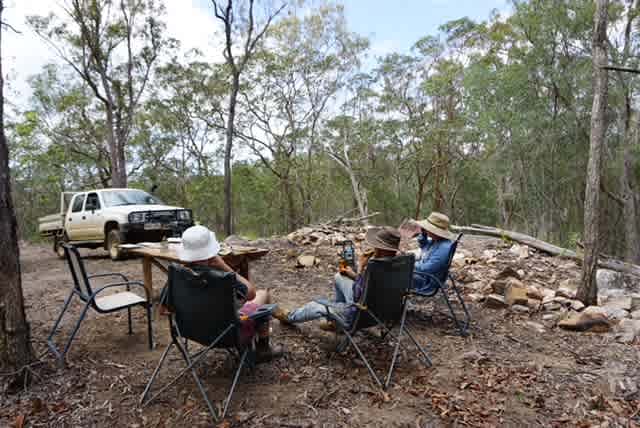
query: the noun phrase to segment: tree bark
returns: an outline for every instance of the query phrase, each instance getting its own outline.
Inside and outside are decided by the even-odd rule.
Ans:
[[[349,177],[355,201],[361,217],[365,218],[364,225],[368,224],[367,218],[368,210],[368,204],[366,190],[362,188],[361,184],[352,166],[348,153],[348,148],[345,144],[343,152],[343,157],[329,151],[326,153],[339,164],[345,171]]]
[[[17,372],[9,382],[20,381],[26,373],[16,371],[33,361],[33,353],[30,342],[30,329],[25,314],[20,271],[16,216],[12,202],[8,147],[4,130],[4,119],[3,76],[1,60],[1,39],[2,28],[0,28],[0,238],[0,293],[0,371],[5,372]],[[3,1],[0,0],[0,22],[2,22]]]
[[[224,198],[225,202],[224,211],[224,230],[227,237],[233,233],[232,190],[232,169],[231,161],[233,145],[234,128],[237,102],[237,97],[240,87],[240,72],[233,72],[232,88],[229,101],[226,135],[225,153],[224,158]]]
[[[593,101],[591,119],[590,148],[586,182],[584,216],[584,238],[585,250],[581,281],[576,297],[586,305],[597,305],[597,292],[596,273],[598,261],[599,245],[598,235],[599,231],[600,175],[606,126],[606,114],[608,75],[608,70],[601,68],[608,63],[607,52],[607,12],[608,0],[598,0],[594,20],[594,29],[592,43],[593,67]]]
[[[623,153],[623,170],[621,178],[621,184],[623,207],[624,228],[625,234],[624,238],[625,246],[625,260],[629,263],[640,264],[640,237],[638,213],[638,194],[637,186],[634,179],[633,161],[633,147],[638,147],[639,142],[640,124],[637,113],[634,113],[630,121],[629,126],[631,135],[625,135],[625,139]]]

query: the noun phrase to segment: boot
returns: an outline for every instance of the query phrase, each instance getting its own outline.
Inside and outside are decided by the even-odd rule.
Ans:
[[[269,362],[275,359],[279,358],[283,356],[285,352],[284,346],[278,345],[270,346],[268,336],[263,338],[259,338],[256,347],[256,363],[260,363]]]
[[[321,330],[329,332],[335,332],[336,330],[336,326],[334,321],[328,321],[324,320],[320,322],[319,327]]]
[[[290,322],[288,318],[290,314],[290,311],[285,309],[279,306],[272,312],[272,317],[278,319],[281,323],[290,326],[294,324]]]

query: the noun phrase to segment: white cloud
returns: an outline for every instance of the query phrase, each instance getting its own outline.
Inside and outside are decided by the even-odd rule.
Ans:
[[[2,50],[3,54],[3,69],[8,90],[6,96],[13,98],[11,102],[20,106],[26,106],[32,93],[27,82],[29,77],[40,72],[46,63],[62,63],[54,51],[27,26],[26,19],[28,15],[46,15],[53,12],[61,16],[65,15],[60,5],[65,3],[48,0],[5,0],[7,5],[2,19],[22,33],[18,34],[8,29],[3,30]],[[223,61],[220,28],[220,23],[216,21],[211,10],[197,6],[194,2],[183,0],[165,0],[166,12],[164,19],[167,25],[167,36],[180,40],[183,53],[195,47],[203,52],[209,61]]]

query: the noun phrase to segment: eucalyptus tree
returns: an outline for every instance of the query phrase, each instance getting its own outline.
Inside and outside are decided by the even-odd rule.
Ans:
[[[164,12],[164,6],[154,0],[69,0],[62,5],[64,15],[32,16],[27,20],[35,32],[43,39],[89,88],[102,113],[109,154],[112,187],[127,187],[126,149],[134,131],[135,116],[155,67],[162,52],[175,47],[175,41],[164,37],[165,24],[160,20]]]
[[[411,180],[416,186],[415,194],[414,217],[421,217],[427,189],[430,196],[430,208],[439,211],[448,211],[455,193],[451,166],[458,157],[458,147],[461,143],[462,125],[462,65],[437,37],[429,36],[421,39],[414,45],[410,54],[403,55],[394,53],[382,58],[376,70],[376,74],[380,86],[379,109],[382,114],[382,120],[387,122],[387,138],[398,147],[398,164],[407,166]]]
[[[283,211],[286,229],[294,229],[302,219],[309,219],[311,176],[313,169],[313,153],[320,149],[320,130],[324,119],[332,113],[330,108],[348,79],[357,68],[361,55],[368,46],[368,41],[348,31],[342,6],[325,5],[302,17],[293,15],[283,19],[274,26],[265,44],[265,48],[255,57],[255,66],[251,71],[251,85],[243,94],[243,107],[249,113],[242,124],[241,137],[251,151],[279,180],[283,197]],[[303,207],[301,216],[294,192],[297,188]]]
[[[30,340],[30,327],[26,319],[22,287],[16,216],[14,211],[9,163],[9,151],[4,126],[4,75],[2,71],[2,33],[5,27],[2,15],[5,6],[3,0],[0,0],[0,234],[3,238],[0,242],[0,370],[9,376],[3,376],[8,382],[12,388],[23,383],[26,373],[25,369],[33,359],[33,351]]]
[[[592,108],[589,160],[585,193],[584,232],[585,250],[582,271],[581,283],[576,297],[586,305],[597,305],[597,292],[596,273],[600,249],[599,236],[599,230],[600,208],[599,204],[601,172],[607,125],[608,70],[604,68],[608,61],[607,46],[608,0],[597,0],[597,5],[594,17],[594,27],[592,43],[593,59],[593,90],[594,94]]]
[[[234,4],[233,0],[228,0],[224,3],[216,0],[212,0],[215,16],[223,23],[225,39],[223,53],[231,78],[226,125],[226,143],[224,153],[224,193],[225,197],[224,214],[224,226],[225,232],[228,236],[233,232],[232,211],[232,193],[231,162],[235,129],[236,106],[241,84],[240,78],[249,61],[256,51],[260,42],[264,37],[273,20],[284,10],[286,3],[282,3],[280,6],[268,9],[262,23],[254,10],[255,0],[238,1]],[[233,52],[239,44],[240,54]]]

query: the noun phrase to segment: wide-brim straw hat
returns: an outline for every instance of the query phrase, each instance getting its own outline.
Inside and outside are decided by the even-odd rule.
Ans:
[[[214,232],[205,227],[200,225],[196,225],[185,230],[182,235],[182,241],[180,245],[177,249],[177,254],[180,260],[184,262],[192,262],[208,260],[218,255],[220,248],[220,244],[217,240]]]
[[[397,229],[389,227],[373,227],[366,231],[365,238],[365,242],[372,247],[385,250],[398,251],[401,237]]]
[[[454,234],[449,231],[449,218],[444,214],[437,212],[432,212],[427,219],[416,222],[419,226],[435,235],[445,239],[454,240]]]

